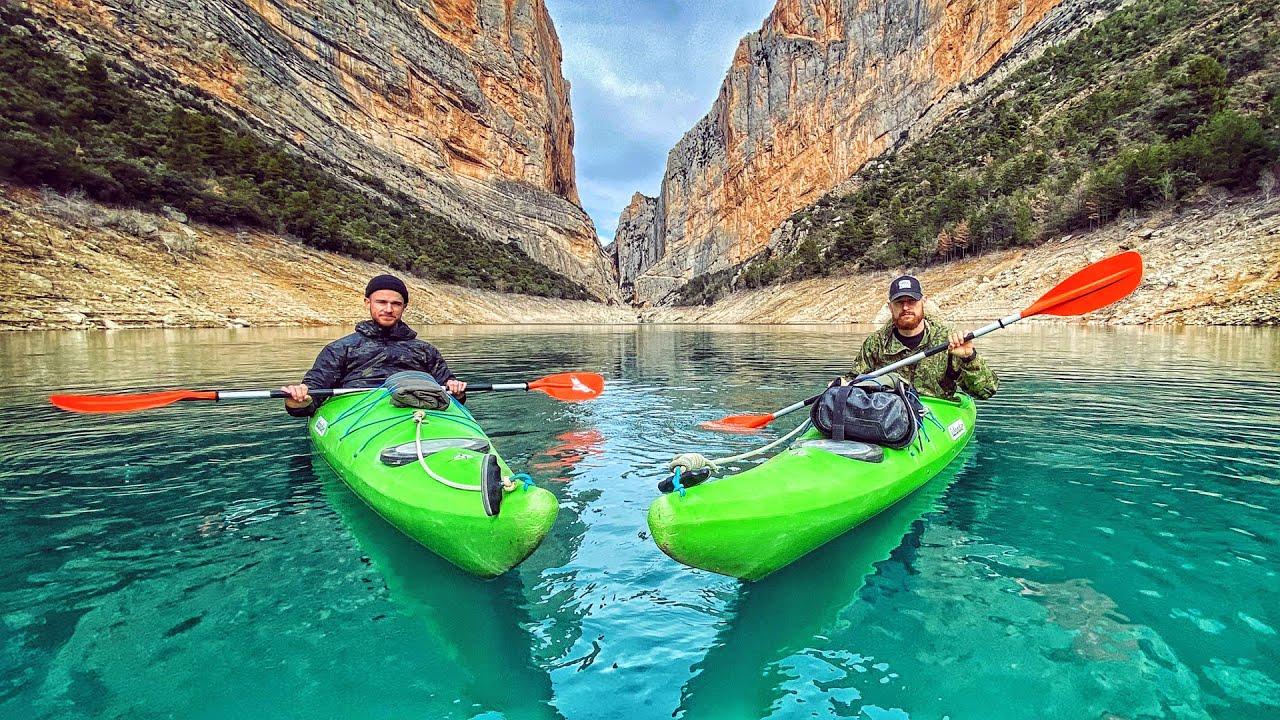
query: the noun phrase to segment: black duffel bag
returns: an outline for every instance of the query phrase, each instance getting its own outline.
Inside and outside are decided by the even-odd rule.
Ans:
[[[897,448],[905,448],[913,441],[918,430],[922,407],[909,384],[895,376],[885,383],[873,379],[852,385],[839,385],[828,388],[811,407],[811,419],[815,427],[835,441],[851,440]]]

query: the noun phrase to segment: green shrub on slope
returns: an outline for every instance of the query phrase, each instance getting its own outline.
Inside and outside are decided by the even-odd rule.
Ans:
[[[52,50],[25,13],[5,3],[0,8],[0,110],[0,177],[28,186],[45,186],[65,192],[80,190],[98,201],[157,209],[168,204],[196,219],[219,225],[245,225],[293,234],[309,245],[460,285],[553,297],[587,299],[586,289],[534,261],[515,245],[485,241],[421,207],[417,201],[370,178],[360,178],[364,187],[376,188],[383,198],[362,190],[278,145],[272,145],[197,106],[162,106],[113,77],[102,57],[90,56],[80,69]]]
[[[1034,244],[1051,235],[1099,226],[1127,210],[1149,209],[1178,202],[1211,185],[1242,192],[1263,184],[1280,154],[1280,9],[1273,0],[1140,0],[1020,68],[981,99],[899,153],[872,160],[854,177],[853,192],[829,195],[791,217],[822,256],[814,263],[812,248],[784,255],[765,252],[725,276],[738,288],[844,270],[916,266],[1012,246]],[[684,292],[681,303],[726,292],[703,281],[695,298]]]

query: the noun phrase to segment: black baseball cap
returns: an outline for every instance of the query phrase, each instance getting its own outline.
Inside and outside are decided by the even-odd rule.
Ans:
[[[889,290],[889,298],[890,302],[903,297],[909,297],[916,300],[920,300],[923,296],[923,291],[920,282],[916,277],[908,275],[904,275],[896,278],[891,282]]]

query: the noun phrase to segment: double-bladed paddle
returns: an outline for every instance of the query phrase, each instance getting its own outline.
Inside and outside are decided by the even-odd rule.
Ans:
[[[80,413],[122,413],[161,407],[180,401],[207,401],[261,399],[283,399],[290,396],[282,390],[249,390],[215,391],[172,390],[163,392],[107,395],[54,395],[49,398],[52,404],[64,410]],[[593,399],[603,393],[604,377],[594,373],[562,373],[523,383],[489,384],[468,384],[467,391],[537,390],[559,400],[573,402]],[[377,388],[339,388],[335,389],[315,389],[308,391],[311,396],[318,399],[349,393],[366,392]]]
[[[1095,311],[1127,296],[1140,284],[1143,269],[1141,256],[1137,252],[1129,251],[1096,262],[1078,271],[1059,283],[1028,308],[973,331],[965,336],[966,342],[1010,325],[1022,319],[1037,315],[1071,316]],[[822,395],[816,395],[770,414],[760,415],[737,415],[702,423],[702,427],[714,430],[742,431],[762,428],[778,418],[817,401]],[[928,357],[947,350],[950,346],[944,343],[929,348],[870,373],[859,375],[853,382],[874,378],[919,362]]]

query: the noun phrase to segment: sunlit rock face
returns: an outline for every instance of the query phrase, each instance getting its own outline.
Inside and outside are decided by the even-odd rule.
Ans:
[[[972,98],[973,84],[1001,75],[1116,9],[1124,0],[780,0],[759,31],[742,39],[713,107],[670,151],[659,197],[647,199],[652,226],[637,221],[636,202],[624,212],[615,241],[620,278],[632,272],[635,302],[661,303],[691,278],[737,264],[762,250],[782,220],[846,180],[870,158],[926,132]]]
[[[617,295],[612,265],[600,249],[595,229],[578,200],[572,151],[574,136],[568,85],[562,76],[560,44],[543,0],[201,0],[35,0],[30,4],[70,55],[92,49],[133,68],[144,77],[169,80],[198,89],[266,136],[285,141],[345,176],[367,176],[422,199],[428,208],[490,240],[516,243],[539,262],[581,283],[603,300]]]

